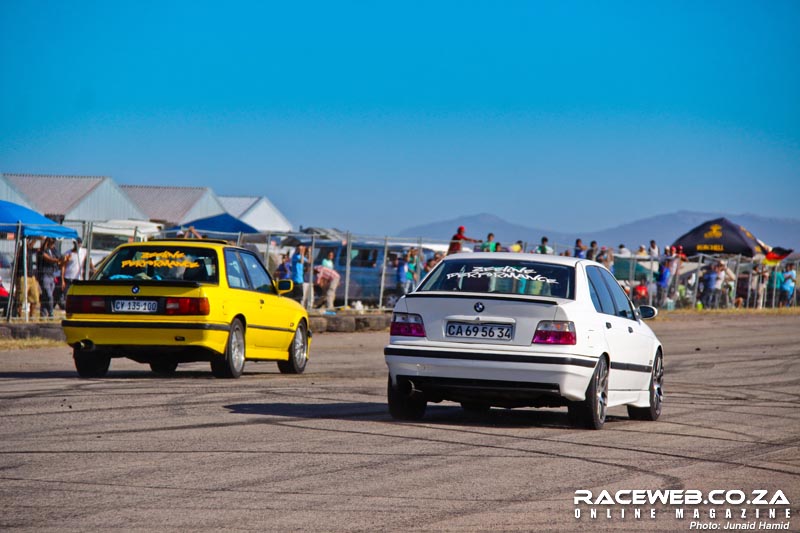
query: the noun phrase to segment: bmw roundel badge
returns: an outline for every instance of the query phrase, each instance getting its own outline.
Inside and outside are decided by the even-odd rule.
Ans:
[[[138,294],[140,290],[139,286],[138,285],[134,285],[131,290],[132,293],[134,294]]]
[[[485,308],[484,304],[480,302],[477,302],[474,306],[474,310],[479,313],[483,312]]]

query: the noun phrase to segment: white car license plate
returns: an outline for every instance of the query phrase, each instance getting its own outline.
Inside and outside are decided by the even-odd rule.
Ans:
[[[458,338],[488,340],[509,341],[513,338],[513,326],[506,324],[473,323],[455,322],[447,322],[445,333],[448,338]]]
[[[155,313],[157,310],[157,301],[133,300],[115,300],[113,303],[113,311],[116,312],[141,313]]]

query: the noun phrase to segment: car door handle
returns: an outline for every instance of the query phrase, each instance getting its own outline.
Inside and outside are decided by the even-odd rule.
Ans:
[[[606,322],[606,324],[605,324],[607,329],[611,329],[612,328],[612,324],[608,322]]]
[[[629,333],[633,333],[634,332],[633,328],[629,326],[628,329]]]

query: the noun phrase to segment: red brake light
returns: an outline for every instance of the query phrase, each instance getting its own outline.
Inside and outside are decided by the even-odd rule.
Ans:
[[[541,321],[538,325],[531,343],[539,344],[575,345],[577,341],[576,333],[574,323],[570,321]]]
[[[206,315],[210,314],[210,306],[207,298],[169,297],[165,301],[165,313],[168,315]]]
[[[390,330],[390,335],[395,336],[425,337],[426,335],[423,321],[421,316],[417,314],[399,313],[394,313],[392,319]]]
[[[72,314],[76,313],[83,314],[88,314],[92,313],[96,314],[101,313],[105,313],[106,309],[105,298],[98,296],[79,296],[67,295],[66,300],[66,314]]]

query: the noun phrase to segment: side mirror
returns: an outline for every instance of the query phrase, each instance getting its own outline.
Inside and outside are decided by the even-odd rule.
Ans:
[[[279,295],[284,295],[292,292],[294,287],[293,280],[283,279],[282,280],[278,280],[277,285],[277,290]]]
[[[645,305],[641,305],[638,309],[640,315],[643,320],[647,320],[655,318],[657,316],[658,312],[657,308],[651,306]]]

